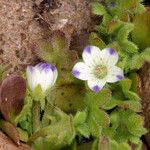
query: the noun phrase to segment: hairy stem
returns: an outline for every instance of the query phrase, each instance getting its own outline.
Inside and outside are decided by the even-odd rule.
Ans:
[[[38,101],[33,101],[32,114],[32,118],[33,122],[32,123],[33,133],[40,129],[40,110],[41,112],[40,106],[40,102]]]

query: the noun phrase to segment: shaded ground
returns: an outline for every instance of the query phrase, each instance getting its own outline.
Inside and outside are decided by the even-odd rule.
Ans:
[[[143,68],[139,71],[141,72],[139,72],[141,81],[140,89],[139,93],[140,91],[140,96],[142,99],[142,104],[143,114],[145,117],[145,126],[148,130],[148,132],[146,136],[145,137],[147,145],[149,145],[150,148],[150,64],[146,63],[148,64],[145,64]]]

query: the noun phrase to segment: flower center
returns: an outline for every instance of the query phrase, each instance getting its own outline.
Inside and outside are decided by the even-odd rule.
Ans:
[[[102,79],[107,75],[107,67],[103,65],[100,65],[96,67],[94,71],[94,74],[97,78]]]

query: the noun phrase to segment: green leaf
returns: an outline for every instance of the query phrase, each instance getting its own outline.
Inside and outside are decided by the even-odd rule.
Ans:
[[[140,55],[144,61],[146,61],[150,62],[150,47],[149,47],[145,49]]]
[[[129,33],[134,29],[134,25],[130,23],[126,24],[122,25],[124,26],[119,30],[117,37],[118,41],[121,43],[127,40],[128,38]]]
[[[29,137],[28,138],[28,133],[20,128],[17,128],[18,132],[19,132],[20,140],[24,142],[27,142]]]
[[[96,137],[98,137],[100,135],[102,127],[105,128],[107,128],[109,126],[110,120],[108,114],[104,111],[97,108],[95,108],[89,112],[88,120],[87,120],[90,130],[93,136],[94,135]]]
[[[118,105],[120,107],[125,109],[129,109],[136,112],[141,112],[141,104],[140,101],[128,100],[127,101],[120,101],[118,102],[119,104]],[[120,102],[120,103],[119,102]]]
[[[131,150],[131,147],[126,143],[121,143],[120,145],[119,143],[118,150]]]
[[[128,121],[127,126],[130,133],[138,137],[140,137],[144,134],[146,133],[146,129],[143,127],[144,121],[143,117],[142,117],[139,115],[134,114],[128,117]]]
[[[125,91],[129,91],[131,87],[132,83],[133,82],[129,79],[127,78],[125,79],[120,81],[119,83],[121,86],[124,92]]]
[[[127,98],[131,100],[140,101],[141,99],[137,94],[131,91],[125,91],[124,93],[126,97]]]
[[[112,109],[118,105],[118,101],[114,99],[112,99],[106,103],[103,107],[105,110],[109,110]]]
[[[92,10],[93,14],[98,15],[104,15],[106,12],[105,8],[99,3],[98,2],[94,2],[93,4],[92,2]]]
[[[137,6],[134,11],[136,14],[143,14],[146,10],[145,6],[141,4],[137,4]]]
[[[47,148],[55,149],[59,149],[63,147],[71,144],[75,136],[75,129],[73,125],[73,117],[70,115],[68,115],[63,112],[59,109],[58,108],[54,108],[53,112],[50,115],[51,118],[56,118],[51,120],[51,124],[50,125],[40,129],[31,136],[28,142],[30,144],[34,143],[36,141],[41,137],[41,140],[39,142],[42,140],[44,140],[44,146],[45,144]]]
[[[31,97],[27,95],[25,99],[25,102],[22,110],[15,119],[14,122],[17,127],[18,123],[20,125],[22,129],[26,130],[28,133],[29,134],[31,134],[32,130],[32,119],[31,121],[32,117],[32,111],[31,113],[32,105],[33,102]]]
[[[95,111],[90,113],[87,121],[91,134],[96,137],[99,137],[101,133],[102,128],[101,125],[102,124],[101,120],[98,120],[102,118],[102,116],[99,117],[99,110],[98,109]]]
[[[119,43],[122,48],[123,49],[127,52],[131,54],[139,52],[138,51],[138,47],[132,42],[128,40],[129,33],[133,30],[134,26],[134,25],[130,23],[131,24],[128,23],[124,25],[119,31],[117,37],[117,39]]]
[[[51,43],[54,51],[59,52],[63,52],[67,51],[69,46],[68,43],[67,39],[64,33],[60,31],[54,31],[51,36]]]
[[[96,33],[94,33],[94,32],[90,34],[89,39],[89,43],[92,45],[99,47],[101,49],[102,49],[106,47],[106,45],[103,40],[99,37],[98,37]]]
[[[103,107],[103,105],[111,99],[111,91],[108,89],[104,89],[102,90],[98,93],[91,92],[87,93],[86,100],[85,100],[87,104],[88,107]]]
[[[114,140],[109,140],[110,144],[110,150],[117,150],[118,148],[118,143]]]
[[[133,31],[132,32],[132,38],[133,42],[137,44],[140,49],[142,50],[148,47],[150,47],[150,37],[149,39],[150,31],[150,27],[149,29],[150,23],[150,11],[149,7],[147,7],[145,12],[141,14],[136,14],[133,18],[133,23],[135,27]]]
[[[91,150],[98,150],[98,146],[99,140],[97,139],[95,139],[92,145],[92,146]]]
[[[77,131],[82,135],[87,138],[89,138],[90,134],[90,130],[87,124],[83,123],[85,124],[80,125],[77,127]]]
[[[87,117],[87,113],[85,111],[81,112],[78,111],[74,117],[73,119],[75,127],[76,126],[77,126],[84,123],[85,122]]]
[[[120,43],[121,46],[127,53],[132,54],[139,52],[138,51],[138,49],[137,45],[130,41],[126,40],[121,42]]]
[[[138,74],[135,72],[131,72],[133,73],[130,73],[129,77],[132,81],[131,91],[136,92],[134,93],[138,93],[139,87],[140,78]]]

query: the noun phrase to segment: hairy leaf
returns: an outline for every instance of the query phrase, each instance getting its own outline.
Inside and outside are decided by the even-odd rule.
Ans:
[[[26,90],[26,85],[25,81],[21,76],[15,75],[11,75],[9,76],[3,80],[3,81],[0,88],[0,105],[1,111],[4,116],[6,120],[11,121],[21,110],[24,103],[25,94]]]

